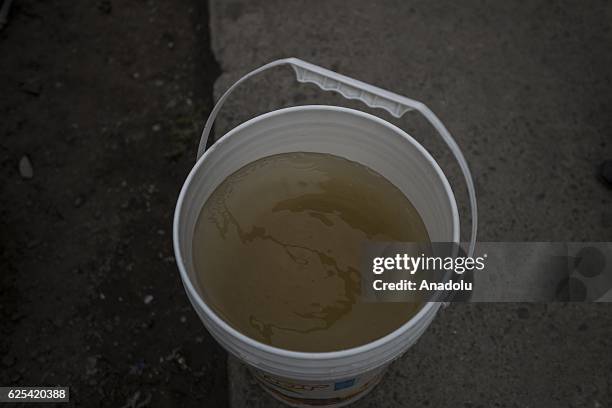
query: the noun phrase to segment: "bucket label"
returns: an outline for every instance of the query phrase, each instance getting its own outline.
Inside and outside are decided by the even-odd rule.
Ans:
[[[277,376],[260,370],[254,369],[250,370],[253,376],[262,387],[274,397],[284,402],[295,406],[310,405],[331,405],[345,403],[353,399],[356,399],[371,390],[381,379],[387,367],[383,367],[359,375],[355,377],[333,381],[310,381],[293,379]]]
[[[334,390],[340,390],[345,389],[351,387],[355,384],[355,378],[351,378],[353,379],[345,380],[340,382],[336,382],[334,385]]]

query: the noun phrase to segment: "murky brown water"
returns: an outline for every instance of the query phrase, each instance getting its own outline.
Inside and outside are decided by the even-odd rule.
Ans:
[[[420,307],[418,303],[368,303],[360,301],[361,295],[359,264],[363,243],[367,241],[429,242],[429,238],[421,218],[407,198],[391,183],[365,166],[331,155],[315,153],[289,153],[264,158],[250,164],[231,175],[216,189],[204,206],[197,222],[193,244],[195,265],[200,285],[207,303],[232,326],[252,338],[270,345],[291,350],[318,352],[338,350],[366,344],[391,332],[411,318]]]

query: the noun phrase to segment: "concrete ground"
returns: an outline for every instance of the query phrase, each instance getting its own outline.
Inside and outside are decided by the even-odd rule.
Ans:
[[[612,228],[612,192],[596,177],[600,162],[612,158],[612,69],[612,5],[601,2],[527,2],[437,1],[275,1],[212,0],[210,5],[212,48],[223,72],[213,87],[217,98],[233,82],[248,71],[274,59],[293,55],[426,103],[443,120],[463,148],[477,184],[480,210],[480,241],[610,241]],[[355,406],[474,407],[612,407],[612,307],[607,304],[485,304],[481,305],[453,305],[442,312],[417,345],[393,365],[383,383]],[[217,124],[217,135],[256,114],[293,104],[332,103],[364,109],[362,105],[323,93],[311,85],[296,85],[289,68],[282,68],[248,83],[228,101]],[[281,406],[254,385],[242,365],[230,360],[228,367],[231,407],[271,407]],[[464,189],[450,156],[419,117],[409,114],[396,122],[432,151],[455,184],[457,193],[465,209]],[[367,110],[388,118],[382,112]]]

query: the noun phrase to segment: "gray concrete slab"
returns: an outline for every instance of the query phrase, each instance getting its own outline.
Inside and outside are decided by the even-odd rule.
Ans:
[[[234,81],[248,71],[276,58],[295,56],[424,102],[445,122],[465,152],[477,184],[480,208],[480,241],[611,240],[612,194],[597,178],[597,165],[612,157],[611,78],[612,6],[602,3],[551,4],[547,2],[413,1],[238,1],[211,0],[212,48],[224,72],[214,86],[217,97]],[[392,367],[387,377],[375,391],[355,406],[508,407],[612,407],[612,353],[612,308],[608,305],[502,305],[455,305],[442,312],[420,342]],[[217,135],[259,113],[295,104],[331,103],[363,109],[363,105],[321,92],[311,85],[296,85],[289,70],[280,68],[244,86],[229,101],[218,121]],[[421,119],[411,114],[394,122],[410,132],[437,156],[444,170],[451,175],[463,205],[466,201],[455,164]],[[275,406],[271,399],[255,386],[239,364],[229,363],[232,406]],[[387,118],[382,111],[370,111]]]
[[[456,408],[523,407],[579,407],[602,408],[612,406],[612,393],[610,381],[610,306],[605,304],[594,305],[587,308],[577,305],[454,305],[442,311],[417,344],[392,365],[380,384],[369,394],[350,406],[355,408],[378,407],[450,407]],[[241,362],[231,358],[228,363],[230,407],[273,408],[285,406],[259,388]]]

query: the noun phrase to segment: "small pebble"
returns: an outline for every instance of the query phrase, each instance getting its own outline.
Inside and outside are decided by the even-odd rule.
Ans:
[[[149,304],[154,300],[152,299],[154,299],[152,295],[146,295],[144,298],[144,303],[148,305]]]
[[[27,179],[31,179],[33,176],[33,168],[31,163],[28,157],[27,156],[23,156],[20,160],[19,165],[19,171],[22,178]]]
[[[21,90],[26,93],[33,96],[39,96],[41,92],[42,86],[41,88],[41,84],[34,80],[30,80],[26,82],[21,84]]]
[[[181,323],[185,323],[187,319],[186,318],[185,316],[181,316],[180,319]]]
[[[140,74],[137,72],[136,72],[132,74],[132,76],[134,79],[138,79],[140,78]]]
[[[77,208],[81,207],[83,203],[83,198],[81,196],[77,196],[74,201],[74,206]]]
[[[161,130],[161,125],[159,124],[155,124],[152,126],[152,130],[155,132],[157,132]]]

